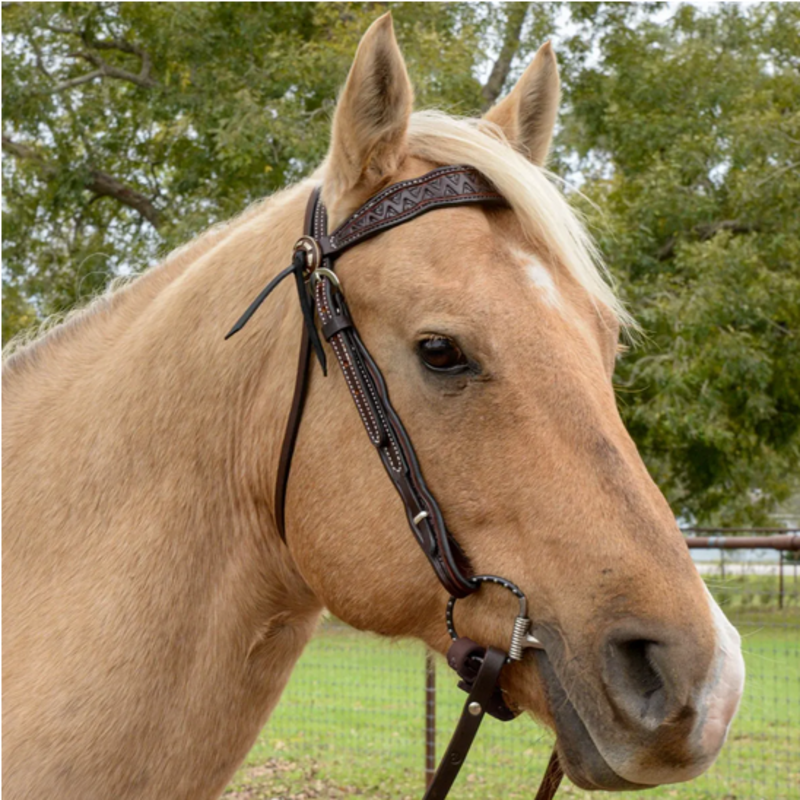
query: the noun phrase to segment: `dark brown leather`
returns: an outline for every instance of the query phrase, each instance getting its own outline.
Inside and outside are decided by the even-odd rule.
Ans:
[[[491,647],[485,653],[472,689],[465,703],[456,728],[440,763],[432,782],[424,795],[423,800],[444,800],[464,763],[485,714],[487,705],[496,687],[500,673],[506,661],[506,653]],[[472,713],[470,709],[474,703],[478,704],[477,713]]]
[[[369,200],[355,212],[328,237],[323,235],[320,240],[323,256],[335,258],[349,248],[381,232],[405,223],[435,208],[476,203],[484,205],[507,205],[505,198],[474,168],[462,166],[449,166],[439,168],[420,177],[390,185]]]
[[[315,306],[324,330],[331,334],[328,340],[340,365],[350,392],[370,440],[377,450],[388,475],[403,501],[410,528],[434,569],[439,579],[451,595],[463,597],[476,590],[469,578],[469,567],[448,532],[438,503],[428,489],[413,447],[402,423],[392,406],[382,374],[361,340],[351,318],[343,294],[324,276],[316,285]]]
[[[448,663],[466,678],[472,675],[470,692],[462,710],[456,729],[440,762],[435,775],[422,800],[445,800],[464,763],[486,713],[491,713],[492,704],[499,691],[499,677],[507,658],[506,653],[491,647],[485,651],[470,639],[462,638],[455,641],[448,652]],[[557,750],[554,749],[534,800],[553,800],[564,774],[559,761]],[[473,703],[479,703],[480,709],[478,713],[472,713],[470,709]],[[476,673],[474,663],[477,659],[479,665]]]
[[[447,665],[452,669],[465,681],[473,684],[480,667],[480,660],[486,649],[467,637],[458,637],[451,645],[447,653]]]
[[[302,336],[292,404],[286,426],[282,444],[275,490],[275,518],[281,538],[285,541],[285,504],[289,473],[306,397],[306,389],[311,351],[310,337],[307,328],[303,326]]]
[[[563,770],[560,763],[558,753],[556,748],[554,748],[544,775],[536,795],[535,800],[552,800],[558,789],[564,774]]]
[[[460,548],[448,532],[439,506],[426,484],[415,452],[403,425],[391,404],[383,376],[361,340],[350,316],[344,296],[326,276],[318,280],[312,300],[325,337],[333,348],[364,426],[404,504],[409,525],[443,585],[454,596],[463,597],[476,590],[469,579],[469,564]],[[313,193],[306,210],[304,234],[319,243],[323,267],[332,271],[336,259],[349,248],[381,232],[406,222],[435,208],[478,203],[505,204],[505,200],[478,171],[470,167],[449,166],[439,168],[423,176],[390,186],[368,201],[331,234],[327,236],[327,212],[319,197],[319,188]],[[308,353],[301,348],[301,363],[298,367],[295,394],[284,438],[279,464],[275,504],[278,529],[285,541],[285,496],[293,451],[305,395]]]
[[[460,637],[454,640],[447,654],[447,663],[458,675],[461,679],[458,684],[458,688],[469,694],[472,690],[486,651],[485,649],[467,637]],[[518,715],[506,705],[501,689],[498,684],[490,698],[484,706],[484,710],[491,716],[501,721],[510,721]]]
[[[285,531],[285,505],[290,469],[306,395],[311,348],[309,329],[304,324],[292,402],[284,434],[279,461],[275,492],[275,514],[276,522],[281,539],[286,540]],[[320,192],[318,188],[312,192],[306,207],[304,222],[304,232],[312,232],[314,228],[314,216]]]
[[[318,273],[315,292],[308,294],[304,282],[310,272],[307,251],[297,248],[293,264],[270,282],[228,333],[228,338],[242,328],[267,296],[287,276],[294,273],[305,318],[293,398],[280,455],[275,494],[275,516],[281,538],[285,541],[285,500],[292,459],[306,394],[312,343],[325,372],[325,359],[311,315],[315,307],[324,335],[336,355],[363,424],[405,506],[409,525],[443,585],[456,598],[475,592],[479,584],[469,579],[469,565],[456,541],[449,535],[439,505],[428,489],[411,442],[390,401],[384,378],[359,336],[341,292],[324,273]],[[332,272],[335,259],[352,246],[436,208],[474,203],[504,205],[506,201],[479,172],[470,167],[454,166],[439,168],[419,178],[389,186],[366,203],[328,237],[327,214],[319,196],[320,188],[314,190],[307,206],[304,233],[318,243],[321,266]],[[503,701],[498,680],[508,655],[494,648],[485,650],[467,639],[456,641],[449,656],[462,678],[461,687],[470,692],[457,726],[424,800],[444,800],[458,773],[486,712],[502,720],[514,717]],[[535,800],[552,800],[563,774],[555,749]]]

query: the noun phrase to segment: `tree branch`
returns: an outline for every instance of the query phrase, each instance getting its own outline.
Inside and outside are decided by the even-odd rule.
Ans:
[[[783,174],[800,166],[800,161],[797,161],[784,166],[775,170],[766,177],[755,185],[759,188]],[[796,141],[787,136],[786,138],[795,143]]]
[[[132,189],[113,177],[101,171],[92,171],[92,177],[91,184],[87,187],[97,195],[110,197],[135,210],[157,230],[160,225],[160,216],[158,211],[149,199],[142,194]]]
[[[69,34],[74,35],[80,35],[79,31],[75,30],[71,28],[67,28],[59,26],[52,24],[44,24],[43,26],[45,29],[55,33]]]
[[[109,64],[97,55],[88,51],[78,51],[75,55],[84,59],[96,67],[98,73],[102,76],[118,79],[130,82],[144,88],[152,88],[158,85],[156,81],[150,76],[150,57],[142,56],[142,67],[140,73],[136,74]]]
[[[709,240],[719,232],[723,230],[727,230],[733,233],[748,233],[757,230],[758,226],[737,220],[724,220],[712,223],[696,226],[694,231],[698,236],[701,241]]]
[[[16,143],[11,140],[6,136],[2,136],[2,149],[18,158],[28,160],[37,164],[44,174],[48,177],[54,177],[58,172],[58,168],[48,162],[35,150],[27,145]]]
[[[520,35],[528,11],[529,3],[516,2],[507,4],[508,16],[500,53],[494,64],[490,75],[481,93],[484,99],[484,110],[488,109],[498,98],[508,77],[512,61],[520,46]]]
[[[59,93],[91,81],[104,75],[103,71],[99,69],[86,74],[63,82],[55,85],[47,90],[36,93],[42,95]]]
[[[136,76],[129,72],[117,68],[107,64],[95,56],[99,62],[95,65],[104,69],[109,76],[131,81],[146,88],[152,88],[158,84],[150,75],[152,63],[149,54],[142,48],[124,39],[97,40],[90,37],[85,30],[80,36],[88,47],[98,50],[115,50],[137,56],[141,61],[140,73]]]
[[[734,234],[741,233],[749,233],[759,230],[759,226],[756,224],[745,223],[739,220],[723,220],[721,221],[695,226],[693,233],[697,236],[700,241],[706,241],[712,238],[720,231],[727,230]],[[665,261],[672,257],[674,254],[677,243],[677,234],[669,237],[658,251],[656,257],[658,261]]]
[[[98,197],[109,197],[136,211],[157,230],[161,223],[159,211],[146,196],[105,172],[91,169],[84,187]],[[47,179],[54,179],[61,171],[59,167],[49,162],[33,148],[28,145],[15,142],[3,135],[2,140],[2,150],[18,158],[35,163]]]
[[[152,59],[144,49],[123,39],[98,40],[91,38],[88,32],[51,25],[45,25],[47,30],[61,34],[78,36],[87,48],[98,50],[113,50],[137,56],[141,61],[141,67],[138,74],[109,64],[98,55],[87,50],[70,53],[73,57],[82,58],[96,67],[95,71],[60,83],[43,94],[50,94],[60,92],[88,82],[98,77],[108,77],[126,81],[145,88],[153,88],[159,84],[151,75]]]
[[[100,50],[116,50],[136,55],[143,59],[146,57],[146,53],[138,46],[131,43],[124,39],[97,40],[90,37],[87,32],[82,32],[81,37],[87,46]]]

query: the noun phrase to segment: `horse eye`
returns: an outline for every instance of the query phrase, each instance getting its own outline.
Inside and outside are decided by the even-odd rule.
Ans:
[[[465,355],[454,341],[444,336],[433,336],[419,341],[418,350],[420,357],[426,366],[434,371],[445,372],[459,372],[469,367],[469,362]]]

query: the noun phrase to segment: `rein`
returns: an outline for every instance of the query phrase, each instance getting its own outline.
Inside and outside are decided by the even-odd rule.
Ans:
[[[253,301],[225,338],[239,331],[278,284],[293,274],[304,321],[294,394],[281,450],[275,493],[276,523],[285,543],[285,500],[291,461],[304,406],[312,349],[327,376],[327,360],[315,319],[315,312],[323,336],[332,348],[367,433],[405,507],[406,516],[412,532],[438,578],[451,596],[446,613],[446,624],[453,643],[447,654],[448,663],[460,676],[459,688],[469,693],[455,731],[423,800],[444,800],[464,763],[485,713],[507,722],[517,715],[505,704],[498,681],[504,664],[522,659],[524,648],[543,648],[531,634],[525,594],[513,583],[495,575],[472,575],[466,555],[447,529],[441,510],[427,485],[409,437],[390,400],[384,377],[361,339],[351,317],[338,277],[334,271],[336,259],[350,248],[374,236],[437,208],[474,204],[507,206],[506,200],[475,168],[445,165],[417,178],[393,184],[374,195],[329,235],[326,210],[317,187],[310,196],[305,215],[304,234],[295,244],[292,264],[277,275]],[[477,591],[483,582],[495,583],[514,593],[520,604],[507,653],[491,646],[487,649],[456,633],[452,615],[457,600]],[[554,749],[535,800],[552,800],[564,773]]]

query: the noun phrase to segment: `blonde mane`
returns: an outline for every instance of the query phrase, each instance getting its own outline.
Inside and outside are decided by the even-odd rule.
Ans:
[[[565,266],[576,280],[592,297],[612,310],[622,326],[635,329],[635,322],[612,289],[610,276],[595,245],[574,211],[553,182],[559,179],[533,163],[509,144],[500,128],[483,120],[458,119],[438,111],[421,111],[411,115],[409,134],[410,149],[415,155],[443,164],[466,164],[476,168],[489,178],[512,206],[524,230],[531,240],[544,245],[555,260]]]

